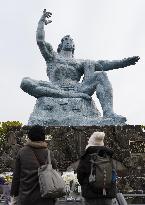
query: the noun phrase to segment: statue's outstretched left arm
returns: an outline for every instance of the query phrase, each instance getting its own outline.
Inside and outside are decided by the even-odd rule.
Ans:
[[[141,58],[138,56],[135,56],[131,57],[125,58],[121,60],[108,61],[106,60],[100,60],[96,62],[95,66],[95,70],[98,71],[102,70],[105,71],[116,69],[123,68],[131,65],[135,65],[138,61]]]

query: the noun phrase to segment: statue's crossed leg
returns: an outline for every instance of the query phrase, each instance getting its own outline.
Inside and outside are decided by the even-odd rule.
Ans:
[[[50,82],[33,80],[34,79],[28,78],[24,78],[21,84],[21,88],[26,92],[31,95],[37,98],[45,96],[49,97],[68,98],[82,98],[91,99],[91,97],[96,90],[97,99],[98,98],[99,99],[103,112],[103,117],[108,118],[114,118],[121,119],[124,123],[126,120],[126,118],[121,116],[114,113],[113,108],[113,96],[112,87],[110,82],[105,72],[94,72],[93,76],[86,79],[81,83],[77,83],[75,84],[73,90],[71,84],[71,90],[69,90],[69,84],[68,87],[68,91],[64,90],[63,86],[55,84]]]

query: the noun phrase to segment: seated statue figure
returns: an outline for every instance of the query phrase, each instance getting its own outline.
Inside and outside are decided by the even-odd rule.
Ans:
[[[135,64],[139,59],[138,55],[131,57],[113,61],[101,60],[96,61],[92,60],[82,60],[74,58],[74,53],[75,47],[73,39],[68,35],[64,36],[58,46],[57,52],[55,52],[50,44],[45,41],[45,37],[44,26],[52,22],[50,18],[52,14],[44,9],[43,14],[38,23],[38,26],[36,34],[36,40],[42,55],[46,61],[47,67],[47,74],[49,78],[49,82],[34,80],[28,77],[24,78],[21,83],[21,89],[31,95],[38,99],[37,100],[34,110],[30,117],[28,124],[31,125],[35,124],[46,125],[85,125],[118,124],[126,123],[126,118],[120,115],[117,115],[113,110],[113,93],[111,84],[107,76],[106,71],[122,68]],[[103,117],[100,116],[100,113],[95,106],[92,97],[96,90],[96,95],[101,105],[103,113]],[[83,75],[83,81],[79,81]]]

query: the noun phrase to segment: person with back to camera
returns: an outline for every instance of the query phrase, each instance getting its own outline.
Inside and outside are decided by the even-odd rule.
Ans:
[[[48,152],[47,144],[45,141],[45,133],[44,128],[38,125],[36,125],[31,127],[28,133],[28,137],[29,139],[28,141],[23,148],[22,147],[18,153],[15,166],[12,183],[10,196],[11,194],[11,204],[24,205],[34,205],[32,204],[39,205],[54,205],[55,203],[55,199],[45,198],[41,198],[40,191],[38,175],[38,168],[39,166],[44,164],[47,162]],[[51,160],[52,166],[55,170],[56,168],[56,163],[54,158],[53,157],[52,153],[50,153],[51,155]]]
[[[81,156],[79,164],[77,170],[77,177],[82,189],[82,197],[83,195],[85,201],[85,205],[111,205],[112,203],[112,199],[116,197],[116,178],[112,176],[113,170],[112,160],[113,152],[111,149],[104,146],[104,141],[105,133],[103,132],[94,132],[89,139],[86,148],[85,152],[83,156]],[[101,179],[100,174],[103,174],[104,176],[103,181],[104,187],[98,187],[102,185],[99,185],[91,182],[92,176],[96,173],[95,177],[97,178],[93,180],[101,180]],[[98,175],[97,173],[97,166],[98,166],[102,166],[99,160],[102,160],[102,165],[103,164],[104,164],[106,159],[106,163],[104,166],[108,167],[106,171],[102,169],[101,172],[103,172],[99,174],[99,169],[101,168],[98,168]],[[94,168],[94,164],[92,162],[92,157],[95,157],[93,156],[98,156],[96,159],[95,163],[97,164],[97,163],[98,161],[98,165]],[[106,178],[109,179],[109,176],[110,178],[110,183],[108,187],[106,186],[105,188],[105,182]],[[108,177],[109,173],[110,171],[110,176],[109,175]]]

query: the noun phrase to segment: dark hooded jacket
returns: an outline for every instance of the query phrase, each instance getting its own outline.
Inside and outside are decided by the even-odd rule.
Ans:
[[[87,199],[95,199],[104,197],[109,198],[114,198],[116,194],[116,185],[115,181],[114,183],[112,182],[110,189],[106,189],[107,195],[105,196],[103,196],[103,191],[102,189],[98,189],[94,190],[89,183],[89,178],[91,170],[91,164],[90,160],[91,158],[90,154],[97,153],[98,153],[99,150],[99,155],[102,157],[107,154],[109,156],[112,158],[113,152],[113,151],[108,148],[104,146],[91,146],[87,148],[84,154],[81,158],[77,169],[77,177],[79,182],[81,186],[82,192],[82,196]]]
[[[40,165],[44,165],[47,160],[48,153],[47,150],[48,150],[47,145],[45,142],[33,142],[29,141],[18,153],[16,160],[15,166],[12,183],[11,190],[11,196],[18,196],[18,205],[34,205],[32,204],[39,205],[53,205],[55,201],[54,199],[48,199],[41,198],[40,194],[40,190],[38,178],[38,168]],[[51,152],[52,167],[56,169],[56,163],[53,157],[52,153]],[[35,154],[33,152],[34,150]]]

